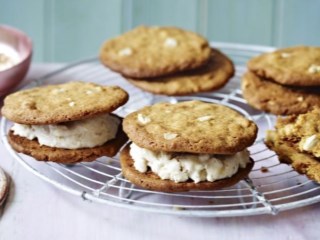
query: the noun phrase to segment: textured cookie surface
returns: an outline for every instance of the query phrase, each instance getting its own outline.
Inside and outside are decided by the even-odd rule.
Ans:
[[[295,115],[289,116],[285,118],[278,118],[275,128],[276,128],[277,134],[280,139],[284,139],[286,141],[291,141],[293,146],[298,150],[296,151],[304,152],[308,153],[314,156],[319,158],[320,156],[320,108],[314,108],[313,110],[301,115]]]
[[[145,78],[162,76],[177,72],[196,68],[204,64],[209,59],[211,50],[207,41],[202,37],[195,33],[172,27],[152,27],[140,26],[120,36],[110,40],[104,43],[100,52],[100,58],[102,63],[108,67],[126,76],[136,78]]]
[[[245,168],[240,168],[236,174],[229,178],[219,180],[212,182],[206,181],[198,183],[195,183],[191,181],[179,183],[169,180],[163,180],[154,173],[149,170],[145,173],[142,173],[136,170],[134,166],[134,162],[131,157],[129,151],[130,147],[128,146],[131,144],[127,144],[127,146],[120,152],[120,157],[122,172],[126,179],[127,179],[134,184],[143,188],[151,190],[167,192],[179,192],[193,190],[215,190],[228,187],[234,185],[241,180],[246,177],[247,177],[253,166],[254,165],[252,160]]]
[[[1,111],[6,118],[16,123],[33,125],[42,124],[53,124],[61,122],[80,120],[92,117],[99,114],[111,112],[128,101],[128,94],[120,88],[115,86],[103,86],[92,83],[78,82],[70,82],[65,84],[44,86],[18,92],[11,94],[5,98],[3,107]]]
[[[128,115],[123,122],[124,131],[128,134],[129,138],[140,147],[155,151],[180,152],[200,153],[223,154],[232,154],[241,151],[252,144],[256,138],[257,130],[257,126],[253,123],[235,111],[225,106],[197,101],[188,101],[175,104],[165,103],[159,103],[142,109]]]
[[[68,149],[56,148],[40,145],[37,140],[29,140],[26,138],[15,135],[10,131],[8,135],[8,140],[13,149],[19,152],[33,157],[37,160],[42,161],[49,161],[67,164],[71,163],[84,162],[88,162],[93,161],[98,158],[104,156],[112,157],[112,156],[116,155],[120,148],[126,143],[128,139],[126,135],[123,131],[120,124],[120,126],[117,133],[116,138],[106,142],[104,145],[92,148],[72,149]]]
[[[242,83],[241,85],[244,98],[245,98],[250,105],[257,109],[272,113],[278,115],[284,115],[291,114],[304,113],[311,109],[314,106],[320,106],[320,88],[311,90],[301,89],[286,87],[264,79],[258,76],[251,72],[246,72],[242,78]]]
[[[10,187],[10,182],[9,178],[5,172],[0,167],[0,208],[5,201],[8,195]]]
[[[167,95],[183,95],[195,93],[215,90],[223,87],[234,74],[234,67],[232,62],[223,54],[216,49],[212,49],[211,56],[208,63],[201,67],[197,69],[180,73],[174,75],[150,79],[131,79],[127,78],[127,80],[136,86],[142,89],[153,93]]]
[[[276,132],[270,131],[266,140],[266,145],[271,149],[276,152],[279,157],[280,162],[284,163],[289,164],[298,172],[305,175],[311,179],[316,181],[320,184],[320,164],[319,160],[310,154],[298,151],[296,148],[294,143],[290,141],[286,141],[282,140]]]
[[[296,46],[298,47],[293,47],[281,49],[271,53],[266,53],[252,59],[248,63],[248,68],[254,72],[258,75],[262,77],[269,78],[279,83],[284,85],[301,86],[320,86],[320,47]]]

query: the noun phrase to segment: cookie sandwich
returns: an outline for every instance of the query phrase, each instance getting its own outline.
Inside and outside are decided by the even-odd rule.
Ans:
[[[197,101],[188,101],[175,104],[161,103],[146,107],[130,114],[124,119],[123,127],[132,142],[127,144],[120,154],[121,165],[123,175],[134,184],[147,189],[168,192],[175,192],[193,190],[209,190],[224,188],[235,184],[248,175],[253,166],[253,162],[247,149],[255,140],[257,132],[257,126],[252,122],[233,110],[225,106]]]
[[[305,175],[316,182],[320,183],[320,133],[319,129],[320,119],[320,108],[314,108],[314,109],[304,114],[296,115],[292,115],[285,117],[278,118],[276,123],[275,130],[268,131],[265,142],[270,149],[276,152],[279,157],[280,162],[285,163],[290,165],[298,172]]]
[[[111,69],[120,73],[132,84],[146,91],[153,93],[167,95],[183,95],[201,92],[212,91],[223,87],[234,74],[234,68],[233,64],[229,58],[218,50],[211,48],[208,41],[200,35],[189,31],[174,27],[168,27],[140,26],[126,33],[104,43],[100,52],[100,58],[102,63]]]
[[[247,64],[249,71],[245,73],[242,79],[242,89],[244,97],[250,105],[257,109],[272,113],[278,115],[285,115],[306,113],[314,106],[320,106],[320,47],[300,46],[276,50],[278,51],[263,54],[253,58]]]
[[[119,87],[113,86],[103,86],[92,83],[84,82],[70,82],[65,84],[44,86],[21,91],[8,95],[4,100],[4,105],[1,110],[3,116],[14,123],[7,136],[10,144],[14,150],[31,156],[40,161],[50,161],[62,163],[74,163],[84,161],[92,161],[102,156],[114,156],[127,140],[126,134],[122,131],[122,119],[111,112],[126,103],[128,99],[128,94]]]

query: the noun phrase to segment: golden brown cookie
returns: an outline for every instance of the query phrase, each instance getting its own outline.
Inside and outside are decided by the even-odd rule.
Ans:
[[[295,170],[301,174],[304,174],[311,179],[316,181],[320,184],[320,164],[319,159],[315,157],[311,154],[298,151],[296,147],[294,142],[287,140],[282,140],[279,136],[277,132],[273,131],[269,131],[265,142],[268,147],[272,150],[276,152],[279,157],[280,162],[286,163],[291,165]]]
[[[5,201],[8,195],[10,187],[10,180],[7,174],[0,168],[0,209],[1,207]]]
[[[150,170],[145,173],[142,173],[136,170],[133,164],[133,161],[131,157],[129,152],[130,148],[130,143],[120,152],[120,158],[122,170],[124,177],[134,184],[143,188],[151,190],[166,192],[179,192],[193,190],[215,190],[228,187],[234,185],[241,180],[247,177],[253,166],[253,162],[251,158],[251,163],[247,164],[246,168],[240,168],[236,174],[229,178],[219,180],[212,182],[206,181],[198,183],[195,183],[191,181],[178,183],[170,180],[163,180]]]
[[[241,85],[243,96],[247,101],[250,105],[257,109],[272,113],[278,115],[284,115],[291,114],[304,113],[314,106],[320,106],[320,89],[301,89],[286,87],[273,82],[262,78],[249,71],[242,76],[242,83]]]
[[[199,67],[208,61],[211,50],[208,42],[202,37],[195,33],[174,27],[154,27],[140,26],[124,34],[110,40],[104,43],[100,52],[100,59],[102,63],[111,69],[129,77],[138,78],[146,78],[163,76],[181,71],[190,70]]]
[[[10,131],[8,135],[8,140],[10,144],[15,151],[29,155],[40,161],[49,161],[67,164],[81,162],[88,162],[93,161],[98,158],[104,156],[112,157],[117,154],[121,147],[126,143],[128,139],[125,133],[124,133],[120,123],[116,138],[108,141],[104,145],[92,148],[70,149],[55,148],[42,145],[41,146],[37,140],[29,140],[26,138],[15,135]]]
[[[188,101],[175,104],[165,103],[160,103],[147,107],[141,109],[128,115],[123,122],[124,131],[128,134],[129,138],[140,147],[155,151],[184,152],[218,154],[233,154],[243,150],[254,142],[257,132],[257,125],[230,108],[220,105],[198,101]]]
[[[319,126],[320,122],[320,108],[314,108],[313,110],[301,115],[295,115],[289,116],[285,118],[278,118],[276,125],[277,134],[279,138],[287,140],[293,142],[296,149],[301,152],[305,152],[311,154],[315,157],[320,158],[320,130]]]
[[[14,122],[22,124],[32,125],[53,124],[63,122],[79,120],[89,118],[101,114],[111,112],[120,106],[126,103],[128,99],[128,95],[124,90],[119,87],[113,86],[103,86],[92,83],[84,82],[70,82],[65,84],[44,86],[21,91],[9,95],[5,98],[3,107],[0,112],[8,119]]]
[[[280,49],[274,52],[268,53],[263,54],[252,59],[248,63],[248,68],[260,77],[269,78],[279,83],[284,85],[295,86],[320,86],[320,47],[301,46],[297,46],[288,48]]]
[[[201,92],[213,91],[223,87],[234,74],[234,68],[233,64],[229,58],[219,51],[215,49],[212,49],[211,58],[210,56],[209,62],[197,69],[183,72],[176,74],[168,76],[150,79],[137,79],[127,78],[128,81],[134,85],[142,89],[156,94],[171,95],[173,96],[178,95],[183,95]]]

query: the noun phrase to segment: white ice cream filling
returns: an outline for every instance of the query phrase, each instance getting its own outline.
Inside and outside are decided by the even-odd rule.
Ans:
[[[100,146],[110,140],[115,138],[120,121],[117,117],[108,114],[82,120],[67,122],[51,125],[27,125],[15,123],[11,129],[14,135],[26,138],[30,140],[37,139],[40,145],[68,149],[90,148]]]
[[[179,153],[167,152],[156,152],[137,146],[136,144],[132,143],[130,147],[130,154],[134,162],[135,169],[143,173],[148,171],[148,166],[153,173],[157,174],[162,179],[167,179],[176,182],[185,182],[190,179],[197,183],[203,181],[213,182],[217,180],[227,178],[232,176],[238,172],[239,168],[245,168],[250,161],[249,150],[244,150],[233,155],[220,155],[198,154]]]

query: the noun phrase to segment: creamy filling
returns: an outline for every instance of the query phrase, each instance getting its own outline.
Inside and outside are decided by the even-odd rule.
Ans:
[[[12,48],[7,45],[3,44],[0,43],[0,71],[3,71],[8,69],[19,63],[20,59],[18,52],[17,52]]]
[[[163,152],[156,152],[140,147],[133,143],[130,145],[130,154],[134,162],[135,169],[143,173],[147,171],[150,166],[151,171],[158,175],[162,179],[167,179],[176,182],[185,182],[190,179],[197,183],[203,181],[213,182],[217,180],[227,178],[232,176],[238,172],[239,168],[245,168],[248,163],[250,162],[249,151],[245,150],[232,155],[220,155],[198,154]]]
[[[52,125],[27,125],[15,123],[11,129],[14,134],[26,138],[30,140],[37,139],[40,145],[45,145],[45,146],[69,149],[90,148],[100,146],[110,140],[115,138],[120,121],[117,117],[107,114],[83,120],[68,122]]]

